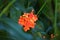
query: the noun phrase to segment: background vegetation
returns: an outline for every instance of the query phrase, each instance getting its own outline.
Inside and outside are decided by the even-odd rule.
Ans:
[[[60,40],[60,0],[0,0],[0,40]],[[31,12],[32,9],[36,10],[34,11],[37,16],[38,14],[38,21],[35,23],[37,23],[34,29],[29,30],[31,31],[25,32],[23,31],[22,26],[18,24],[18,20],[19,18],[23,13],[24,12]],[[51,38],[51,34],[54,34],[55,37],[53,38]],[[57,33],[57,37],[56,35]]]

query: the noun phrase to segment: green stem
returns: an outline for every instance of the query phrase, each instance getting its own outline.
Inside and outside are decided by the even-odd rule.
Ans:
[[[54,22],[53,26],[54,28],[54,34],[57,34],[58,33],[57,24],[57,0],[55,0],[55,13]],[[56,38],[53,39],[56,40]]]
[[[0,14],[0,18],[5,12],[6,14],[6,12],[9,8],[16,0],[12,0],[2,11]]]
[[[55,0],[55,12],[54,23],[55,35],[57,32],[57,23],[56,25],[57,21],[57,0]]]
[[[38,16],[39,12],[41,12],[44,7],[45,7],[47,0],[46,1],[46,2],[45,2],[37,13]]]
[[[28,8],[30,6],[31,2],[28,2]]]

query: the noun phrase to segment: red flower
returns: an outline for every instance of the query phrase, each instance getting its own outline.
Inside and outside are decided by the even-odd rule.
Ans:
[[[36,17],[38,16],[33,13],[33,9],[32,12],[28,13],[25,13],[21,16],[20,17],[18,21],[18,23],[22,25],[23,26],[25,27],[23,28],[25,32],[26,31],[30,30],[30,28],[34,28],[34,27],[36,23],[35,22],[38,18]]]

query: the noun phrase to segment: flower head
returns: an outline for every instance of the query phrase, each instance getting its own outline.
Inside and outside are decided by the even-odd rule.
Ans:
[[[18,21],[18,23],[22,25],[23,26],[25,27],[23,28],[25,32],[26,31],[30,30],[30,28],[34,28],[35,24],[36,24],[35,21],[38,20],[37,15],[36,16],[33,12],[33,10],[29,13],[25,13],[21,16],[20,17]]]

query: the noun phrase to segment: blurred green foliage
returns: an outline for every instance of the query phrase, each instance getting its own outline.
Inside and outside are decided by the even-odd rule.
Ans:
[[[60,40],[60,0],[0,0],[0,40]],[[31,12],[32,9],[36,10],[34,12],[37,16],[38,14],[38,21],[37,19],[35,28],[30,30],[31,31],[25,32],[24,31],[22,26],[18,24],[18,20],[21,15],[25,12]],[[53,34],[56,36],[53,38],[51,38],[51,34]],[[57,37],[56,35],[57,33],[58,35]],[[45,38],[42,37],[45,36]]]

